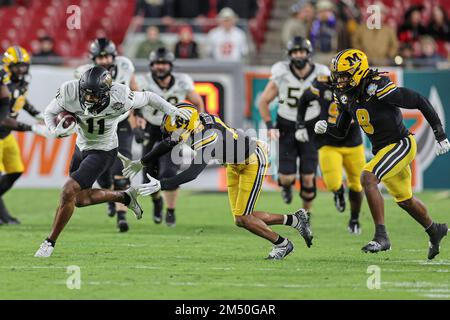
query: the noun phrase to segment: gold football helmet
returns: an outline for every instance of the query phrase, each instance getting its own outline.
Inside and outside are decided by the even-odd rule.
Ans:
[[[8,74],[12,81],[16,81],[23,80],[25,76],[28,72],[31,60],[29,54],[26,49],[19,46],[10,46],[5,52],[2,59],[3,67]]]
[[[347,91],[358,86],[363,78],[369,73],[369,67],[368,58],[366,54],[360,50],[354,49],[347,49],[339,52],[332,60],[330,66],[332,81],[338,90]]]
[[[161,129],[164,134],[169,134],[174,138],[180,141],[186,141],[192,133],[196,132],[202,128],[202,124],[200,119],[200,115],[194,105],[187,103],[180,103],[175,106],[179,108],[187,109],[192,112],[191,120],[184,120],[183,118],[177,117],[173,123],[170,115],[165,115],[162,122],[162,127]]]

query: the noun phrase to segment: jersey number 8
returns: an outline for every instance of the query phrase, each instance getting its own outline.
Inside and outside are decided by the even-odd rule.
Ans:
[[[370,122],[370,117],[368,111],[365,109],[358,109],[356,112],[356,114],[358,121],[359,124],[366,134],[373,134],[374,132],[374,128],[372,124]]]

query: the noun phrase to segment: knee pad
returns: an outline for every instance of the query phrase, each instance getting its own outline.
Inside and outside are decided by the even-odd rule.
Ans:
[[[124,190],[128,189],[130,185],[130,181],[128,178],[122,177],[118,178],[114,177],[114,189],[117,190]]]
[[[317,192],[316,183],[315,178],[314,178],[312,187],[305,187],[303,182],[301,178],[300,195],[300,197],[305,201],[311,201],[316,198]],[[311,195],[306,195],[308,194],[313,194]]]

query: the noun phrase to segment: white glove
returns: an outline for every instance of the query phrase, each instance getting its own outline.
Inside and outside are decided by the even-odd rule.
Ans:
[[[309,141],[309,139],[308,132],[306,128],[301,128],[303,129],[297,129],[295,133],[295,137],[297,141],[301,142],[305,142]]]
[[[45,137],[52,137],[52,135],[47,129],[45,125],[38,124],[34,124],[33,126],[32,124],[32,132],[33,132],[37,135]]]
[[[148,176],[149,182],[147,183],[141,184],[137,186],[138,194],[142,196],[148,196],[157,192],[161,189],[160,181],[152,177],[147,173],[147,178]]]
[[[179,108],[174,107],[169,114],[171,118],[171,122],[172,126],[175,125],[176,119],[176,117],[179,117],[187,121],[189,121],[192,115],[192,111],[187,109]]]
[[[35,119],[40,121],[44,121],[44,116],[42,112],[39,113],[34,116]]]
[[[321,120],[317,122],[316,123],[314,129],[315,133],[320,134],[324,134],[326,132],[327,128],[327,121],[325,120]]]
[[[440,142],[436,142],[436,155],[439,155],[437,156],[447,153],[449,150],[450,152],[450,143],[448,139],[446,139]]]
[[[126,157],[120,153],[118,153],[118,157],[122,162],[124,168],[122,171],[123,175],[127,178],[132,179],[136,174],[142,170],[143,166],[140,160],[132,160]]]
[[[67,137],[74,133],[75,129],[76,123],[74,122],[67,127],[68,128],[63,128],[63,125],[65,121],[65,119],[62,119],[54,129],[50,131],[51,135],[54,137],[58,138]]]

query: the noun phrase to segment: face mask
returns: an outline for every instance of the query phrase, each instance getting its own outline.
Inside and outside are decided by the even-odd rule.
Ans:
[[[299,69],[303,69],[306,65],[308,62],[308,58],[303,58],[301,59],[293,59],[291,60],[294,66]]]

